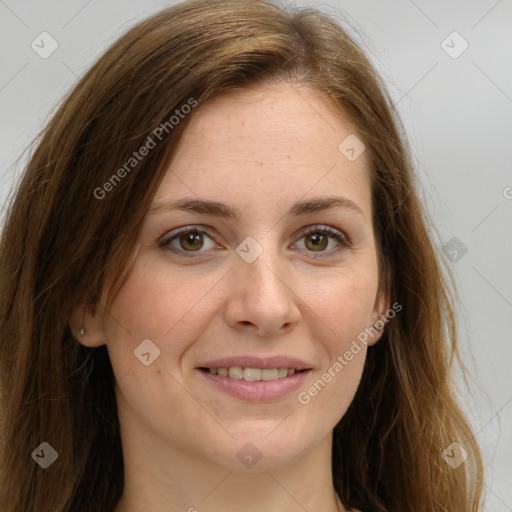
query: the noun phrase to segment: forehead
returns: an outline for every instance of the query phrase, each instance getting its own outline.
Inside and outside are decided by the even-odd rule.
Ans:
[[[225,93],[215,98],[192,113],[192,121],[187,130],[192,135],[197,145],[194,155],[198,156],[201,151],[208,151],[208,155],[217,154],[221,148],[224,154],[227,150],[236,153],[243,151],[248,156],[256,151],[259,158],[269,160],[277,152],[284,152],[288,149],[294,151],[290,158],[295,155],[295,161],[300,154],[308,160],[324,155],[325,150],[337,156],[340,139],[354,133],[356,129],[346,113],[331,98],[312,87],[304,84],[292,84],[278,83],[252,86],[240,91]],[[240,142],[251,143],[245,146]],[[265,151],[261,151],[263,144]]]
[[[339,193],[359,202],[361,208],[369,208],[369,164],[364,151],[357,159],[350,161],[340,149],[340,144],[356,131],[347,114],[328,97],[310,86],[279,83],[253,86],[240,91],[224,93],[203,105],[193,113],[179,146],[171,162],[169,171],[155,197],[155,201],[182,195],[214,198],[227,202],[230,197],[250,195],[262,204],[276,208],[279,202],[309,195]]]

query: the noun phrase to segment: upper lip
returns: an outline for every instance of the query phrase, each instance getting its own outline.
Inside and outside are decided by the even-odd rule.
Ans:
[[[270,357],[256,356],[246,355],[248,356],[234,356],[213,360],[206,361],[196,366],[196,368],[224,368],[235,367],[250,368],[273,369],[286,368],[290,369],[303,370],[310,369],[313,367],[302,360],[279,355]]]

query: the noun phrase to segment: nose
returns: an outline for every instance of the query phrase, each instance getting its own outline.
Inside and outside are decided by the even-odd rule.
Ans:
[[[249,263],[242,258],[237,256],[234,270],[231,274],[229,301],[226,311],[226,321],[232,328],[250,331],[258,336],[267,337],[279,336],[288,331],[299,321],[301,315],[298,305],[299,301],[294,287],[293,276],[293,271],[276,249],[270,249],[265,246],[263,252],[253,261]]]

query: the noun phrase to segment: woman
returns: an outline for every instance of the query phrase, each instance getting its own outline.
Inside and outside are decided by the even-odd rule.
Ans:
[[[290,13],[264,1],[195,0],[178,4],[138,24],[118,40],[77,84],[43,132],[11,204],[2,236],[0,315],[2,438],[1,510],[10,511],[301,511],[478,511],[481,505],[482,465],[477,443],[455,397],[449,370],[457,345],[452,303],[431,236],[400,125],[380,78],[350,36],[333,20],[310,8]]]

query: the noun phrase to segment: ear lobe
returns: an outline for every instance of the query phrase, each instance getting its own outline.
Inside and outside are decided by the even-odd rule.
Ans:
[[[69,326],[74,337],[80,344],[91,348],[100,346],[105,344],[104,337],[103,322],[103,318],[98,314],[97,309],[93,306],[89,306],[81,304],[73,308],[69,318]]]

